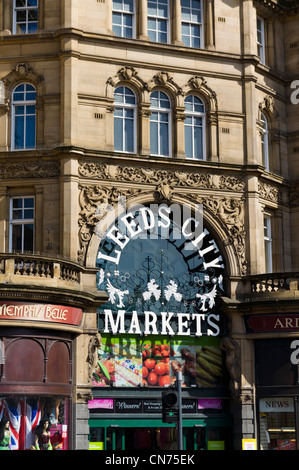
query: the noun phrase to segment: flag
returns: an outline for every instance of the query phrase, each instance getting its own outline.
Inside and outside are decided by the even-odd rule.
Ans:
[[[21,421],[21,406],[20,402],[15,406],[10,406],[6,403],[4,414],[10,421],[11,441],[11,447],[10,445],[11,450],[19,450],[19,436]]]
[[[24,429],[25,431],[25,449],[29,449],[34,443],[34,435],[36,426],[39,424],[41,417],[41,405],[40,400],[36,400],[32,405],[25,403],[24,417],[25,423]]]

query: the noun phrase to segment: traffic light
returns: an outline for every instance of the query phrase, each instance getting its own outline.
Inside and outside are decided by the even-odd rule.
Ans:
[[[173,423],[178,421],[179,401],[178,394],[176,391],[172,390],[167,390],[169,391],[163,391],[162,394],[162,421],[165,423]]]

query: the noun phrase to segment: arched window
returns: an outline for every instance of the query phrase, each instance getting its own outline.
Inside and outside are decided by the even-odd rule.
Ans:
[[[114,119],[114,151],[128,152],[132,153],[136,152],[136,98],[134,93],[129,87],[121,86],[114,91],[115,104]]]
[[[206,156],[205,141],[205,109],[204,104],[201,99],[193,95],[188,95],[185,100],[185,111],[186,115],[185,124],[185,150],[186,158],[191,159],[201,160],[205,160]]]
[[[19,85],[14,89],[12,97],[12,150],[30,149],[34,149],[36,145],[36,90],[34,86],[28,83],[24,83]]]
[[[151,155],[170,156],[171,152],[171,144],[170,146],[171,138],[171,105],[168,97],[163,91],[156,91],[151,94],[150,102],[151,100],[150,132],[150,151]]]
[[[266,116],[262,113],[261,114],[261,124],[262,122],[261,131],[261,145],[262,163],[266,170],[269,171],[269,137],[268,124]]]

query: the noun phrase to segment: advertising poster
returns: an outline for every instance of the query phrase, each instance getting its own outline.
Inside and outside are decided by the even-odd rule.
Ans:
[[[222,352],[220,346],[220,339],[213,337],[203,337],[199,338],[189,337],[164,338],[152,336],[148,339],[130,335],[115,336],[111,335],[102,335],[102,344],[98,351],[97,365],[93,373],[93,386],[98,387],[114,386],[119,387],[136,387],[141,385],[148,387],[166,387],[172,385],[175,381],[178,370],[182,372],[183,382],[182,387],[211,387],[220,386],[223,381]]]

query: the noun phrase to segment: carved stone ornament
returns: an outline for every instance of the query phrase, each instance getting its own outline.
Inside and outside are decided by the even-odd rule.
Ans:
[[[4,77],[1,78],[6,88],[10,89],[18,83],[24,80],[28,80],[38,86],[44,82],[44,77],[36,72],[34,71],[32,67],[25,63],[20,63],[14,67],[10,73]]]
[[[122,203],[122,199],[130,197],[139,193],[141,190],[133,189],[125,189],[122,191],[114,187],[108,187],[91,185],[87,186],[79,185],[79,201],[81,209],[79,216],[79,237],[80,249],[78,253],[78,263],[84,263],[87,248],[92,236],[95,232],[98,222],[109,212],[114,209],[114,205]]]
[[[97,349],[101,347],[102,342],[102,338],[100,334],[98,333],[90,339],[88,347],[88,353],[86,361],[88,364],[88,369],[89,379],[91,382],[92,378],[92,374],[96,366],[98,354],[97,356]]]
[[[6,179],[29,178],[39,178],[58,177],[60,174],[60,163],[55,161],[45,161],[37,160],[39,161],[24,162],[10,163],[6,163],[0,164],[0,178]]]
[[[245,188],[245,183],[242,177],[234,177],[230,176],[195,172],[186,170],[162,170],[155,168],[135,167],[119,166],[104,164],[93,162],[79,161],[79,174],[84,177],[89,178],[103,180],[103,181],[112,180],[119,182],[128,182],[149,184],[158,185],[162,182],[168,184],[172,187],[182,187],[198,189],[215,189],[242,192]]]
[[[89,179],[98,179],[103,180],[103,184],[95,185],[80,186],[80,194],[79,198],[81,210],[79,217],[79,233],[80,249],[78,255],[78,262],[84,263],[89,243],[99,221],[113,208],[113,204],[119,203],[122,196],[131,197],[144,192],[149,192],[146,188],[141,189],[123,188],[120,192],[117,188],[122,182],[147,185],[152,185],[151,196],[158,202],[172,201],[174,195],[182,197],[193,203],[200,203],[221,225],[228,235],[226,242],[232,245],[238,261],[239,270],[242,275],[247,274],[247,266],[245,256],[244,204],[243,195],[245,184],[242,178],[222,175],[213,175],[205,173],[190,172],[181,170],[169,170],[139,167],[127,167],[89,162],[79,162],[79,174]],[[236,191],[236,196],[215,196],[215,190]],[[211,193],[203,197],[197,193],[202,190],[207,190]],[[109,187],[105,186],[109,180],[115,186]],[[189,189],[193,191],[186,193],[184,189]]]
[[[277,203],[280,201],[281,197],[280,198],[280,193],[278,189],[266,183],[259,182],[258,185],[258,189],[260,197],[265,200]]]
[[[225,230],[228,234],[228,238],[225,242],[233,245],[238,262],[241,275],[246,275],[247,271],[247,265],[245,249],[246,235],[244,221],[244,198],[226,197],[221,197],[212,196],[206,197],[199,196],[191,198],[202,205],[204,209],[212,213],[216,220],[220,221]]]
[[[221,347],[224,352],[225,350],[226,358],[226,366],[228,370],[230,377],[230,389],[232,396],[233,400],[238,401],[240,400],[241,384],[241,378],[240,347],[238,343],[230,337],[227,336],[222,339],[221,343]]]

